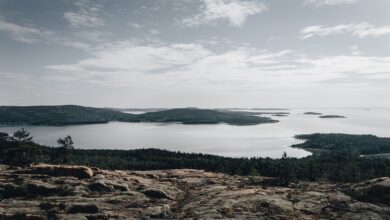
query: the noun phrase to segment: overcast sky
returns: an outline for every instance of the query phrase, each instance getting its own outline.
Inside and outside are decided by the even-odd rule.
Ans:
[[[6,0],[0,0],[0,105],[78,104],[88,106],[139,107],[307,107],[390,107],[390,0],[155,0]]]

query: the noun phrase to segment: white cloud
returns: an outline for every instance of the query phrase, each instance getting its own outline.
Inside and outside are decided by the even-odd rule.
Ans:
[[[143,28],[141,27],[143,26],[138,23],[137,23],[133,22],[135,23],[131,22],[127,24],[127,26],[137,29]]]
[[[241,90],[248,93],[265,89],[312,87],[317,84],[336,79],[346,79],[352,75],[364,77],[378,74],[389,73],[390,65],[390,57],[376,57],[347,55],[333,56],[323,56],[315,58],[289,50],[275,51],[259,50],[248,47],[242,47],[219,53],[214,52],[198,44],[141,45],[127,42],[120,43],[101,48],[94,53],[93,57],[68,65],[54,65],[45,67],[51,72],[50,79],[61,81],[81,81],[111,88],[122,87],[135,89],[138,93],[146,89],[164,91],[170,91],[179,87],[184,91],[188,91],[192,89],[201,90],[208,88],[212,91],[217,90],[226,90],[230,91]],[[343,81],[343,83],[348,84],[348,80]]]
[[[154,29],[150,29],[149,32],[149,34],[153,35],[157,35],[161,33],[159,30]]]
[[[358,56],[363,54],[363,52],[358,49],[360,48],[356,45],[353,45],[347,48],[351,51],[352,55]]]
[[[25,43],[32,44],[54,44],[71,47],[79,49],[86,49],[90,48],[90,45],[81,41],[71,38],[65,36],[61,36],[61,34],[41,28],[38,28],[30,26],[21,25],[6,21],[0,18],[0,31],[8,34],[13,40]]]
[[[77,11],[73,11],[65,12],[64,14],[64,18],[68,21],[71,26],[76,28],[89,27],[98,27],[104,25],[104,21],[99,17],[99,13],[101,10],[102,6],[94,2],[90,2],[89,0],[79,0],[74,3],[78,9]]]
[[[116,44],[105,46],[94,52],[94,57],[92,58],[83,60],[74,65],[57,65],[47,67],[48,69],[69,72],[80,72],[88,74],[103,74],[106,72],[116,72],[127,71],[130,73],[146,73],[160,70],[171,69],[194,62],[198,59],[211,53],[199,45],[191,44],[174,44],[167,46],[145,46],[135,45],[130,42],[122,42]]]
[[[323,6],[326,5],[332,5],[349,4],[355,3],[358,1],[356,0],[305,0],[304,3],[305,4],[313,5],[317,7]]]
[[[248,16],[258,14],[268,10],[264,3],[253,1],[227,0],[202,0],[204,4],[200,8],[200,12],[195,15],[181,20],[181,23],[187,26],[196,26],[206,24],[216,24],[216,23],[224,20],[228,20],[230,24],[237,27],[243,25],[246,20]]]
[[[366,22],[361,23],[351,24],[344,24],[333,26],[323,26],[319,25],[311,26],[304,28],[301,32],[301,38],[304,39],[310,38],[316,36],[321,36],[319,37],[338,34],[350,34],[356,36],[360,38],[373,37],[377,37],[385,35],[390,35],[390,26],[376,26]]]
[[[14,23],[8,22],[0,19],[0,31],[8,33],[14,40],[26,43],[35,43],[44,39],[51,37],[53,34],[52,32],[45,30],[38,29],[33,27],[19,25]]]

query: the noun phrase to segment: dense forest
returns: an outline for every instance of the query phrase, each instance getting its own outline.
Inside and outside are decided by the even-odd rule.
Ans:
[[[185,168],[201,169],[237,175],[260,175],[280,178],[282,184],[297,180],[307,180],[312,181],[321,180],[341,182],[352,182],[390,175],[390,159],[377,157],[369,158],[360,157],[360,152],[366,152],[367,146],[378,146],[379,152],[386,152],[390,144],[387,140],[368,135],[317,134],[309,135],[301,135],[297,137],[309,139],[303,144],[298,147],[311,148],[318,146],[332,146],[332,150],[314,154],[305,158],[290,158],[285,153],[281,159],[261,158],[232,158],[203,154],[174,152],[156,149],[120,150],[91,150],[75,149],[70,136],[58,140],[59,147],[50,147],[39,145],[33,142],[27,131],[23,130],[17,132],[11,137],[4,133],[0,133],[0,163],[4,164],[23,165],[42,162],[59,164],[64,163],[80,164],[108,169],[121,169],[144,170]]]
[[[141,114],[130,114],[106,108],[96,108],[71,105],[65,105],[63,106],[0,106],[0,123],[9,124],[53,125],[89,124],[96,123],[106,123],[111,121],[132,122],[176,122],[186,124],[208,124],[225,123],[233,125],[251,125],[263,123],[272,123],[278,121],[267,117],[261,117],[238,112],[212,110],[192,108],[187,108],[164,110],[153,112],[148,112]]]

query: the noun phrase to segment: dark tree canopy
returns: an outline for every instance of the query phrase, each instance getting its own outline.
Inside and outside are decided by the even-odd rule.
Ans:
[[[20,144],[24,144],[32,142],[33,137],[30,137],[30,133],[23,128],[21,130],[15,131],[12,137],[13,140]]]
[[[147,170],[166,169],[179,169],[184,168],[199,169],[236,175],[259,175],[273,177],[279,177],[281,186],[296,180],[306,180],[310,181],[323,180],[339,182],[352,182],[386,176],[390,176],[390,159],[379,157],[362,157],[358,153],[366,141],[372,145],[386,146],[387,142],[377,137],[360,135],[315,134],[307,136],[315,138],[302,143],[309,149],[318,146],[328,146],[332,149],[303,158],[291,158],[285,153],[281,159],[261,158],[231,158],[205,154],[173,152],[159,149],[113,150],[97,150],[73,149],[73,142],[70,136],[65,137],[60,139],[59,143],[61,147],[49,147],[36,144],[32,142],[27,144],[20,144],[7,138],[0,138],[0,163],[6,164],[23,165],[31,163],[71,163],[109,169]],[[352,149],[355,145],[357,150],[342,150],[343,148]]]

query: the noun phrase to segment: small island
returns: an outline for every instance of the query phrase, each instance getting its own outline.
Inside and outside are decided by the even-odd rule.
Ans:
[[[345,116],[337,115],[322,115],[318,117],[321,118],[328,119],[333,118],[347,118]]]
[[[309,115],[322,115],[322,113],[314,112],[306,112],[302,114]]]
[[[280,117],[284,117],[288,116],[288,114],[284,114],[276,113],[278,114],[274,114],[271,116]]]

